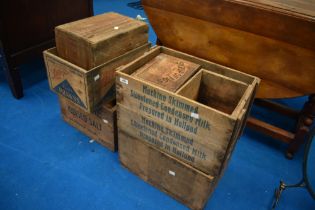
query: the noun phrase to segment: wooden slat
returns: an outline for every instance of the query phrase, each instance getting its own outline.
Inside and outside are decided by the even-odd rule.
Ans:
[[[286,143],[291,143],[294,138],[295,137],[293,133],[269,124],[265,122],[259,120],[252,117],[249,117],[247,121],[247,126],[253,129],[270,136],[276,139],[278,139]]]
[[[119,134],[119,156],[121,164],[147,182],[168,194],[188,207],[192,209],[201,210],[204,206],[215,187],[216,181],[214,177],[205,174],[169,155],[148,145],[142,141],[131,137],[120,131]]]
[[[116,115],[116,108],[110,104],[103,104],[100,110],[95,113],[89,113],[83,110],[75,104],[69,100],[61,96],[60,95],[59,99],[62,115],[64,120],[71,125],[86,135],[95,140],[106,147],[112,151],[116,151],[118,143],[117,142],[118,138],[117,134]]]
[[[133,137],[141,140],[182,161],[206,173],[214,176],[218,174],[224,155],[229,143],[229,135],[224,139],[220,140],[216,137],[208,136],[201,136],[193,135],[180,129],[176,126],[166,125],[163,121],[155,119],[149,116],[141,115],[118,103],[118,127],[124,132]]]
[[[290,117],[296,119],[298,117],[299,113],[299,112],[293,109],[283,105],[269,100],[263,99],[256,99],[254,102],[255,105],[263,107],[276,112]]]
[[[222,177],[224,173],[230,159],[232,155],[232,153],[241,134],[243,126],[246,122],[246,117],[247,110],[245,109],[244,108],[241,112],[234,128],[233,134],[231,137],[230,142],[227,149],[225,153],[224,159],[221,165],[218,177]]]

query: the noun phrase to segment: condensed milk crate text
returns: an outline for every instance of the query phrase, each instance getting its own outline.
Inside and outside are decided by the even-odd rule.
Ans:
[[[148,53],[131,63],[120,68],[117,72],[116,82],[118,111],[118,128],[133,137],[146,142],[168,154],[173,156],[212,176],[217,176],[224,168],[229,158],[235,144],[242,131],[255,94],[256,89],[259,83],[259,79],[255,77],[179,52],[163,47],[156,47]],[[153,83],[134,76],[133,73],[162,53],[197,64],[202,68],[174,93]]]
[[[66,98],[59,96],[59,100],[61,108],[63,119],[71,125],[79,130],[86,135],[95,140],[112,151],[116,151],[118,146],[117,139],[116,107],[116,100],[111,100],[103,102],[99,108],[95,113],[89,113],[85,111],[75,104]]]
[[[115,74],[116,68],[126,64],[134,60],[148,51],[151,45],[148,43],[144,45],[115,58],[92,69],[84,69],[59,57],[56,48],[54,48],[44,51],[44,56],[50,88],[59,95],[67,98],[85,110],[91,113],[96,110],[97,107],[102,100],[109,92],[113,90],[115,82]]]
[[[159,150],[140,140],[130,136],[121,131],[119,133],[119,156],[121,164],[129,170],[137,175],[145,181],[176,199],[192,209],[203,209],[203,208],[214,189],[217,181],[215,178],[202,172],[179,160]]]

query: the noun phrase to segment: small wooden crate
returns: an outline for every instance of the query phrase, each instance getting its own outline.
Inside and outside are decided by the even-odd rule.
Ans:
[[[160,87],[168,90],[174,92],[197,71],[200,67],[200,65],[184,60],[180,58],[165,54],[161,53],[155,57],[131,75],[133,76],[146,81],[154,84]]]
[[[118,128],[133,137],[144,141],[168,154],[173,156],[212,176],[217,176],[225,167],[236,141],[241,134],[255,94],[259,79],[255,77],[176,51],[163,47],[156,47],[148,53],[131,63],[120,68],[117,72],[116,82],[118,111]],[[134,76],[134,72],[162,53],[200,65],[201,69],[180,88],[176,92],[170,91],[155,84]],[[169,69],[165,68],[160,71],[166,71]]]
[[[69,23],[55,27],[55,36],[57,51],[59,56],[64,59],[84,69],[90,69],[109,61],[135,48],[142,46],[148,42],[148,26],[145,22],[133,19],[116,13],[110,12]]]
[[[86,135],[95,140],[112,151],[117,151],[117,135],[116,112],[116,100],[111,100],[103,102],[99,109],[94,113],[89,113],[85,111],[75,104],[66,98],[59,96],[59,100],[61,108],[63,119],[71,125],[79,130]]]
[[[150,44],[148,43],[140,47],[139,47],[94,68],[87,70],[75,65],[74,64],[63,59],[58,54],[56,48],[54,48],[44,51],[44,56],[47,72],[50,88],[58,94],[67,98],[78,105],[85,110],[91,113],[96,109],[99,104],[109,91],[114,88],[115,80],[115,72],[117,67],[124,65],[134,60],[149,50]]]
[[[120,131],[119,134],[119,156],[121,164],[129,170],[137,175],[145,181],[163,191],[192,209],[203,209],[210,195],[214,191],[216,181],[213,177],[204,173],[165,153],[150,146],[142,141],[132,137]]]

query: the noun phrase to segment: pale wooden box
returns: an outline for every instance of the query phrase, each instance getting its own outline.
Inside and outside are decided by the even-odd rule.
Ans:
[[[90,69],[100,65],[133,49],[142,46],[148,42],[148,26],[145,22],[115,13],[111,12],[68,23],[55,27],[55,36],[57,51],[60,57],[84,69]]]

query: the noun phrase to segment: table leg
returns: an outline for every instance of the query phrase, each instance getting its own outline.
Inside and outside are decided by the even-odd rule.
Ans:
[[[315,94],[313,94],[309,96],[309,100],[305,103],[303,108],[300,113],[297,123],[297,128],[295,133],[295,137],[291,143],[290,144],[287,150],[286,155],[287,158],[292,159],[294,154],[303,143],[306,136],[310,131],[310,127],[312,126],[315,116]]]
[[[18,99],[22,98],[24,94],[23,93],[23,89],[21,80],[20,75],[18,69],[14,68],[6,70],[5,69],[6,73],[6,77],[8,82],[13,96]]]
[[[13,67],[7,63],[7,61],[4,53],[3,48],[0,48],[0,64],[1,64],[12,93],[15,98],[19,99],[23,97],[23,90],[22,83],[18,69]]]

